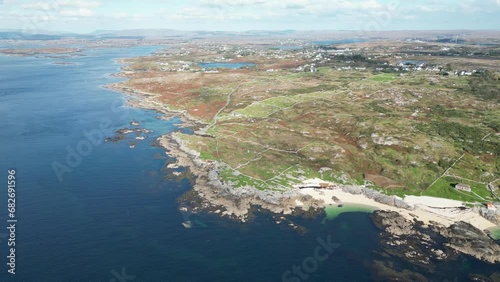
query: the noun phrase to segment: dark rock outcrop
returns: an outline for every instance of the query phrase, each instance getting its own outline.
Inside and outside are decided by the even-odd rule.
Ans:
[[[396,212],[384,211],[375,211],[373,217],[373,222],[380,229],[384,231],[382,234],[382,240],[385,244],[384,251],[389,254],[400,256],[422,266],[431,265],[431,262],[456,257],[458,251],[459,252],[470,255],[478,259],[491,263],[500,263],[500,246],[483,232],[468,223],[462,222],[458,222],[448,227],[438,224],[432,224],[428,227],[421,222],[408,220]]]
[[[491,239],[482,231],[468,223],[460,221],[452,225],[448,228],[440,228],[439,233],[447,239],[446,245],[454,249],[463,253],[469,254],[479,259],[492,263],[500,262],[500,246]]]
[[[500,210],[490,210],[484,207],[479,209],[479,214],[485,218],[486,219],[498,225],[500,225]]]
[[[336,203],[341,203],[341,201],[338,197],[334,196],[333,195],[332,200]]]

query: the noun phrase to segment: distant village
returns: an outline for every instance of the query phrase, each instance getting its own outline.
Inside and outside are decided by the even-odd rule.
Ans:
[[[450,65],[445,65],[430,63],[425,60],[414,60],[415,57],[432,57],[432,53],[427,53],[421,48],[417,50],[401,50],[394,47],[388,47],[384,49],[376,48],[338,48],[332,45],[316,45],[305,42],[284,40],[276,42],[275,45],[260,46],[222,45],[215,43],[196,43],[203,51],[216,52],[216,56],[209,61],[202,61],[196,62],[189,59],[192,54],[188,46],[172,50],[163,51],[156,54],[156,64],[160,71],[167,72],[191,72],[214,73],[220,72],[220,68],[214,67],[201,67],[200,64],[213,62],[220,63],[241,62],[244,57],[256,57],[268,60],[290,60],[298,62],[296,66],[286,69],[298,72],[317,72],[320,67],[328,66],[340,71],[365,71],[390,72],[402,74],[406,72],[428,72],[446,76],[470,76],[484,71],[480,69],[466,69],[456,68]],[[453,56],[457,54],[448,47],[441,47],[436,54]],[[181,59],[174,61],[166,62],[161,59],[168,55],[174,55]],[[266,72],[273,72],[282,71],[282,68],[268,68]]]

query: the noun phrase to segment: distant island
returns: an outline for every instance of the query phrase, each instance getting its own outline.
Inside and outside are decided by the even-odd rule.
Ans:
[[[0,49],[0,53],[2,53],[10,55],[27,56],[44,55],[48,56],[49,55],[73,55],[77,53],[81,52],[81,50],[77,48],[60,48],[56,47],[54,48],[18,48],[4,49]]]

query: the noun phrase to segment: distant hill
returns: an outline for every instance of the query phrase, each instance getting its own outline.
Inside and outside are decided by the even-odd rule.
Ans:
[[[30,34],[19,32],[7,31],[9,32],[0,32],[0,39],[15,40],[54,40],[64,38],[64,36],[58,35],[37,34]]]
[[[148,39],[161,38],[165,39],[172,38],[198,39],[207,38],[263,38],[267,37],[276,38],[287,38],[325,40],[352,39],[360,38],[365,39],[405,39],[418,38],[437,41],[443,43],[457,43],[457,37],[461,43],[477,38],[500,38],[500,31],[493,30],[487,31],[456,30],[452,31],[448,30],[440,31],[419,31],[415,30],[409,31],[400,30],[394,31],[383,31],[372,33],[365,33],[358,31],[336,30],[338,31],[328,30],[319,31],[315,30],[308,31],[300,30],[259,30],[237,31],[211,31],[205,30],[194,31],[167,29],[143,29],[121,30],[98,30],[91,33],[83,34],[64,32],[41,31],[35,34],[31,33],[26,33],[21,30],[0,29],[0,39],[17,40],[54,40],[68,38],[95,39],[109,39],[113,38],[130,39]]]
[[[206,37],[217,36],[266,36],[289,35],[297,33],[297,31],[293,30],[268,31],[264,30],[238,31],[191,31],[168,29],[137,29],[135,30],[99,30],[90,34],[100,36],[129,37],[144,37],[148,38],[153,37],[193,37],[202,36]]]

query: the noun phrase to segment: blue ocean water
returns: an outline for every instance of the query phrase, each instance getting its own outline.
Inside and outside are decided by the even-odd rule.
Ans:
[[[379,234],[367,213],[345,213],[333,220],[290,218],[294,223],[305,227],[299,231],[290,227],[287,222],[278,225],[269,214],[257,212],[254,221],[245,224],[207,214],[191,215],[189,219],[196,224],[191,229],[181,225],[186,219],[178,210],[177,198],[191,188],[189,179],[175,180],[164,177],[165,164],[171,160],[161,148],[153,146],[154,139],[162,134],[176,130],[179,120],[160,120],[157,112],[126,107],[125,96],[101,87],[120,79],[109,75],[119,70],[118,58],[146,55],[158,49],[158,46],[86,50],[83,57],[65,59],[77,65],[53,65],[54,59],[0,56],[0,110],[1,116],[0,177],[5,177],[0,190],[0,281],[264,281],[372,281],[372,264]],[[16,275],[8,274],[7,257],[9,253],[7,243],[7,169],[16,169],[17,182],[16,187]],[[128,127],[131,121],[140,121],[140,127],[154,131],[146,139],[130,149],[131,139],[115,143],[97,142],[100,132],[111,135],[113,130]],[[294,274],[294,265],[305,265],[311,271]],[[329,241],[336,244],[332,253],[327,253],[324,244]],[[314,259],[318,247],[324,260]],[[54,163],[59,172],[60,178],[54,170]]]

